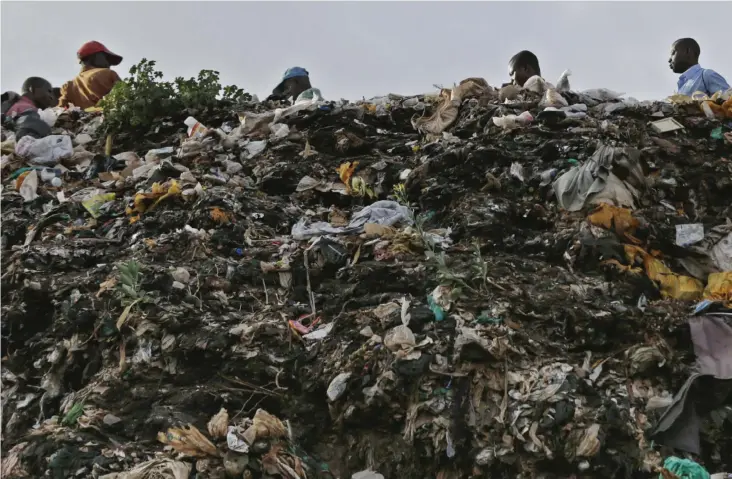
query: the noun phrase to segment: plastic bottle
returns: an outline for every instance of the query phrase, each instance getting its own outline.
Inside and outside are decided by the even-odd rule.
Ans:
[[[192,138],[199,138],[203,136],[207,132],[207,128],[204,126],[193,117],[188,117],[184,122],[185,125],[188,126],[188,136]]]

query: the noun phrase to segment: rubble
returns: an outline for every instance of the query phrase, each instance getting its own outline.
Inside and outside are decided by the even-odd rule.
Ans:
[[[58,115],[53,134],[75,139],[73,153],[51,154],[60,182],[44,181],[36,157],[2,146],[2,405],[3,477],[185,478],[190,477],[369,477],[652,477],[669,457],[689,453],[710,472],[730,471],[729,356],[708,358],[699,342],[705,330],[728,332],[731,305],[732,159],[728,119],[706,116],[699,101],[636,102],[608,89],[570,92],[566,72],[557,88],[535,82],[539,91],[496,89],[473,77],[438,96],[388,97],[355,103],[310,99],[282,109],[251,101],[245,111],[202,111],[184,125],[188,112],[142,139],[119,135],[113,143],[97,133],[99,114],[69,110]],[[683,404],[693,404],[694,441],[651,439],[651,433],[669,433]],[[714,400],[687,391],[714,383]],[[660,118],[682,126],[673,130],[653,122]]]

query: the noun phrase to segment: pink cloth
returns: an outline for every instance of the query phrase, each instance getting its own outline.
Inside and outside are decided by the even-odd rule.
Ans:
[[[36,105],[28,98],[23,96],[7,111],[6,115],[9,117],[13,117],[21,114],[31,109],[37,109]]]

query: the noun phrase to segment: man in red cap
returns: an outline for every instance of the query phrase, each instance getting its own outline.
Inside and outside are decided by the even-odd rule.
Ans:
[[[120,78],[117,73],[109,68],[121,63],[122,57],[111,52],[102,44],[95,41],[84,43],[77,53],[78,58],[83,66],[81,71],[74,80],[65,83],[61,88],[59,107],[66,107],[73,105],[83,109],[96,106],[99,101],[110,92],[115,84]]]

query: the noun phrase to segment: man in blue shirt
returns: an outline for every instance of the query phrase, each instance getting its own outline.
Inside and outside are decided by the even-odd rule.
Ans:
[[[705,69],[700,66],[698,61],[700,53],[700,46],[693,38],[683,38],[678,40],[672,45],[671,54],[669,60],[669,65],[674,73],[680,74],[678,82],[678,93],[683,95],[690,96],[699,91],[711,96],[718,91],[725,91],[731,87],[722,76],[716,72],[710,69]]]

